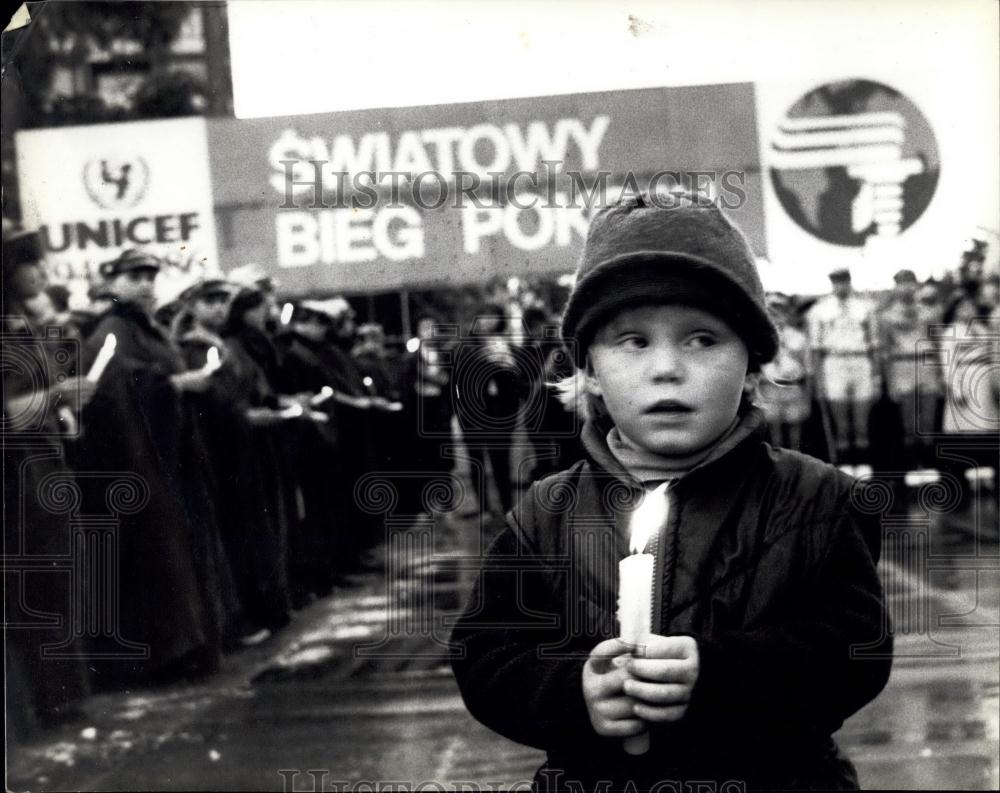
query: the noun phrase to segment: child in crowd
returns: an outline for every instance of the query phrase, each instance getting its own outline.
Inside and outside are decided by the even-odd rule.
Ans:
[[[698,781],[716,782],[714,789],[857,788],[857,774],[831,738],[845,719],[879,694],[889,676],[892,645],[877,565],[881,529],[856,481],[816,459],[768,445],[766,420],[751,401],[760,367],[774,357],[778,343],[750,248],[739,231],[715,205],[689,197],[629,196],[594,216],[563,322],[563,336],[576,361],[583,405],[585,459],[534,484],[507,518],[507,528],[490,548],[466,610],[454,628],[455,673],[466,704],[475,718],[510,739],[543,749],[549,756],[535,778],[535,790],[689,790]],[[629,552],[629,513],[642,498],[665,498],[665,518],[645,550],[654,556],[652,632],[633,647],[619,640],[615,612],[619,560]],[[626,753],[623,740],[646,733],[651,744],[644,754]]]

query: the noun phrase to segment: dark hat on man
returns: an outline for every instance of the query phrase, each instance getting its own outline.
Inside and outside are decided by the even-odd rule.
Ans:
[[[845,267],[838,267],[830,272],[828,276],[829,280],[833,283],[842,282],[849,282],[852,280],[850,270]]]
[[[586,352],[598,328],[614,314],[627,307],[645,304],[680,304],[698,307],[724,319],[744,340],[756,365],[772,360],[778,347],[778,333],[766,310],[765,297],[752,250],[742,233],[716,204],[697,196],[674,194],[663,196],[645,194],[630,195],[597,213],[591,223],[576,274],[576,281],[562,318],[562,337],[574,350],[577,367],[585,367]]]
[[[896,284],[909,283],[917,284],[918,280],[915,273],[912,270],[903,268],[894,274],[893,279]]]
[[[152,270],[158,272],[161,268],[161,261],[153,255],[137,249],[126,249],[115,259],[102,263],[99,268],[101,276],[108,279],[113,278],[123,273],[140,270]]]

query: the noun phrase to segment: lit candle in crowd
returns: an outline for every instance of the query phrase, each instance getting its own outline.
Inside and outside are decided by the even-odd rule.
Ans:
[[[645,552],[648,542],[666,522],[668,506],[666,491],[668,483],[664,483],[646,494],[641,504],[632,512],[630,520],[630,554],[619,562],[619,574],[618,618],[621,640],[634,647],[640,643],[642,637],[652,632],[652,613],[654,562],[653,554]],[[649,748],[649,736],[647,732],[624,739],[625,752],[634,755],[644,754]]]
[[[206,362],[204,366],[204,369],[207,374],[210,374],[221,367],[221,359],[218,348],[215,346],[211,346],[206,353]]]
[[[314,395],[310,400],[310,404],[313,406],[317,406],[322,404],[333,396],[334,392],[332,388],[328,386],[323,386],[318,394]]]
[[[116,344],[116,338],[114,333],[108,333],[100,350],[86,377],[89,382],[94,383],[98,382],[104,371],[115,354]]]

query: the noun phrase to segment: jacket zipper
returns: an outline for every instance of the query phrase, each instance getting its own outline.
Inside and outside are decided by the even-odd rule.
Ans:
[[[650,552],[653,556],[653,586],[650,594],[651,600],[652,630],[653,634],[661,634],[663,628],[662,623],[663,615],[662,611],[663,585],[663,559],[662,555],[663,541],[667,539],[671,531],[675,506],[672,494],[674,480],[668,484],[664,494],[667,500],[667,515],[663,525],[653,536],[650,542]]]

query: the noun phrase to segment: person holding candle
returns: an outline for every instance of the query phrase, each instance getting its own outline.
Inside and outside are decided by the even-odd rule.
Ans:
[[[117,628],[124,639],[149,645],[148,659],[109,659],[91,663],[98,687],[126,681],[161,681],[204,674],[218,667],[223,630],[218,609],[217,553],[207,539],[217,534],[217,518],[207,484],[211,475],[191,393],[202,394],[210,387],[213,375],[208,367],[188,372],[182,353],[166,329],[154,319],[154,285],[162,263],[146,250],[129,249],[99,267],[113,305],[99,320],[82,347],[83,368],[89,372],[112,333],[115,339],[114,351],[81,418],[82,435],[73,452],[73,467],[82,472],[123,472],[144,478],[150,494],[142,509],[117,515],[120,591]],[[102,514],[107,511],[106,493],[109,477],[81,477],[85,513]],[[96,653],[104,649],[97,639],[89,649]]]
[[[78,705],[89,691],[88,672],[81,656],[83,644],[74,639],[61,657],[43,657],[43,648],[66,643],[72,618],[70,577],[58,569],[46,569],[38,560],[68,555],[73,540],[69,513],[54,509],[45,482],[64,488],[74,479],[66,464],[65,447],[69,428],[68,413],[74,416],[93,396],[95,385],[75,372],[76,355],[67,355],[60,366],[57,353],[67,352],[62,335],[51,337],[50,331],[57,330],[32,311],[32,300],[45,288],[44,251],[38,232],[20,229],[4,217],[3,223],[0,327],[3,333],[1,374],[3,414],[0,442],[4,475],[3,501],[5,570],[4,575],[5,723],[11,743],[19,743],[37,730],[84,716]]]
[[[676,789],[694,780],[736,784],[736,789],[857,788],[857,774],[831,737],[845,719],[876,696],[889,678],[892,645],[882,588],[876,572],[881,533],[860,483],[819,460],[768,445],[766,418],[751,402],[760,367],[774,357],[778,343],[749,244],[718,206],[691,196],[630,195],[594,215],[561,328],[578,371],[561,389],[584,409],[584,461],[535,483],[507,518],[507,527],[490,548],[465,612],[453,628],[453,668],[466,705],[477,719],[508,738],[547,750],[548,759],[535,778],[535,789]]]

